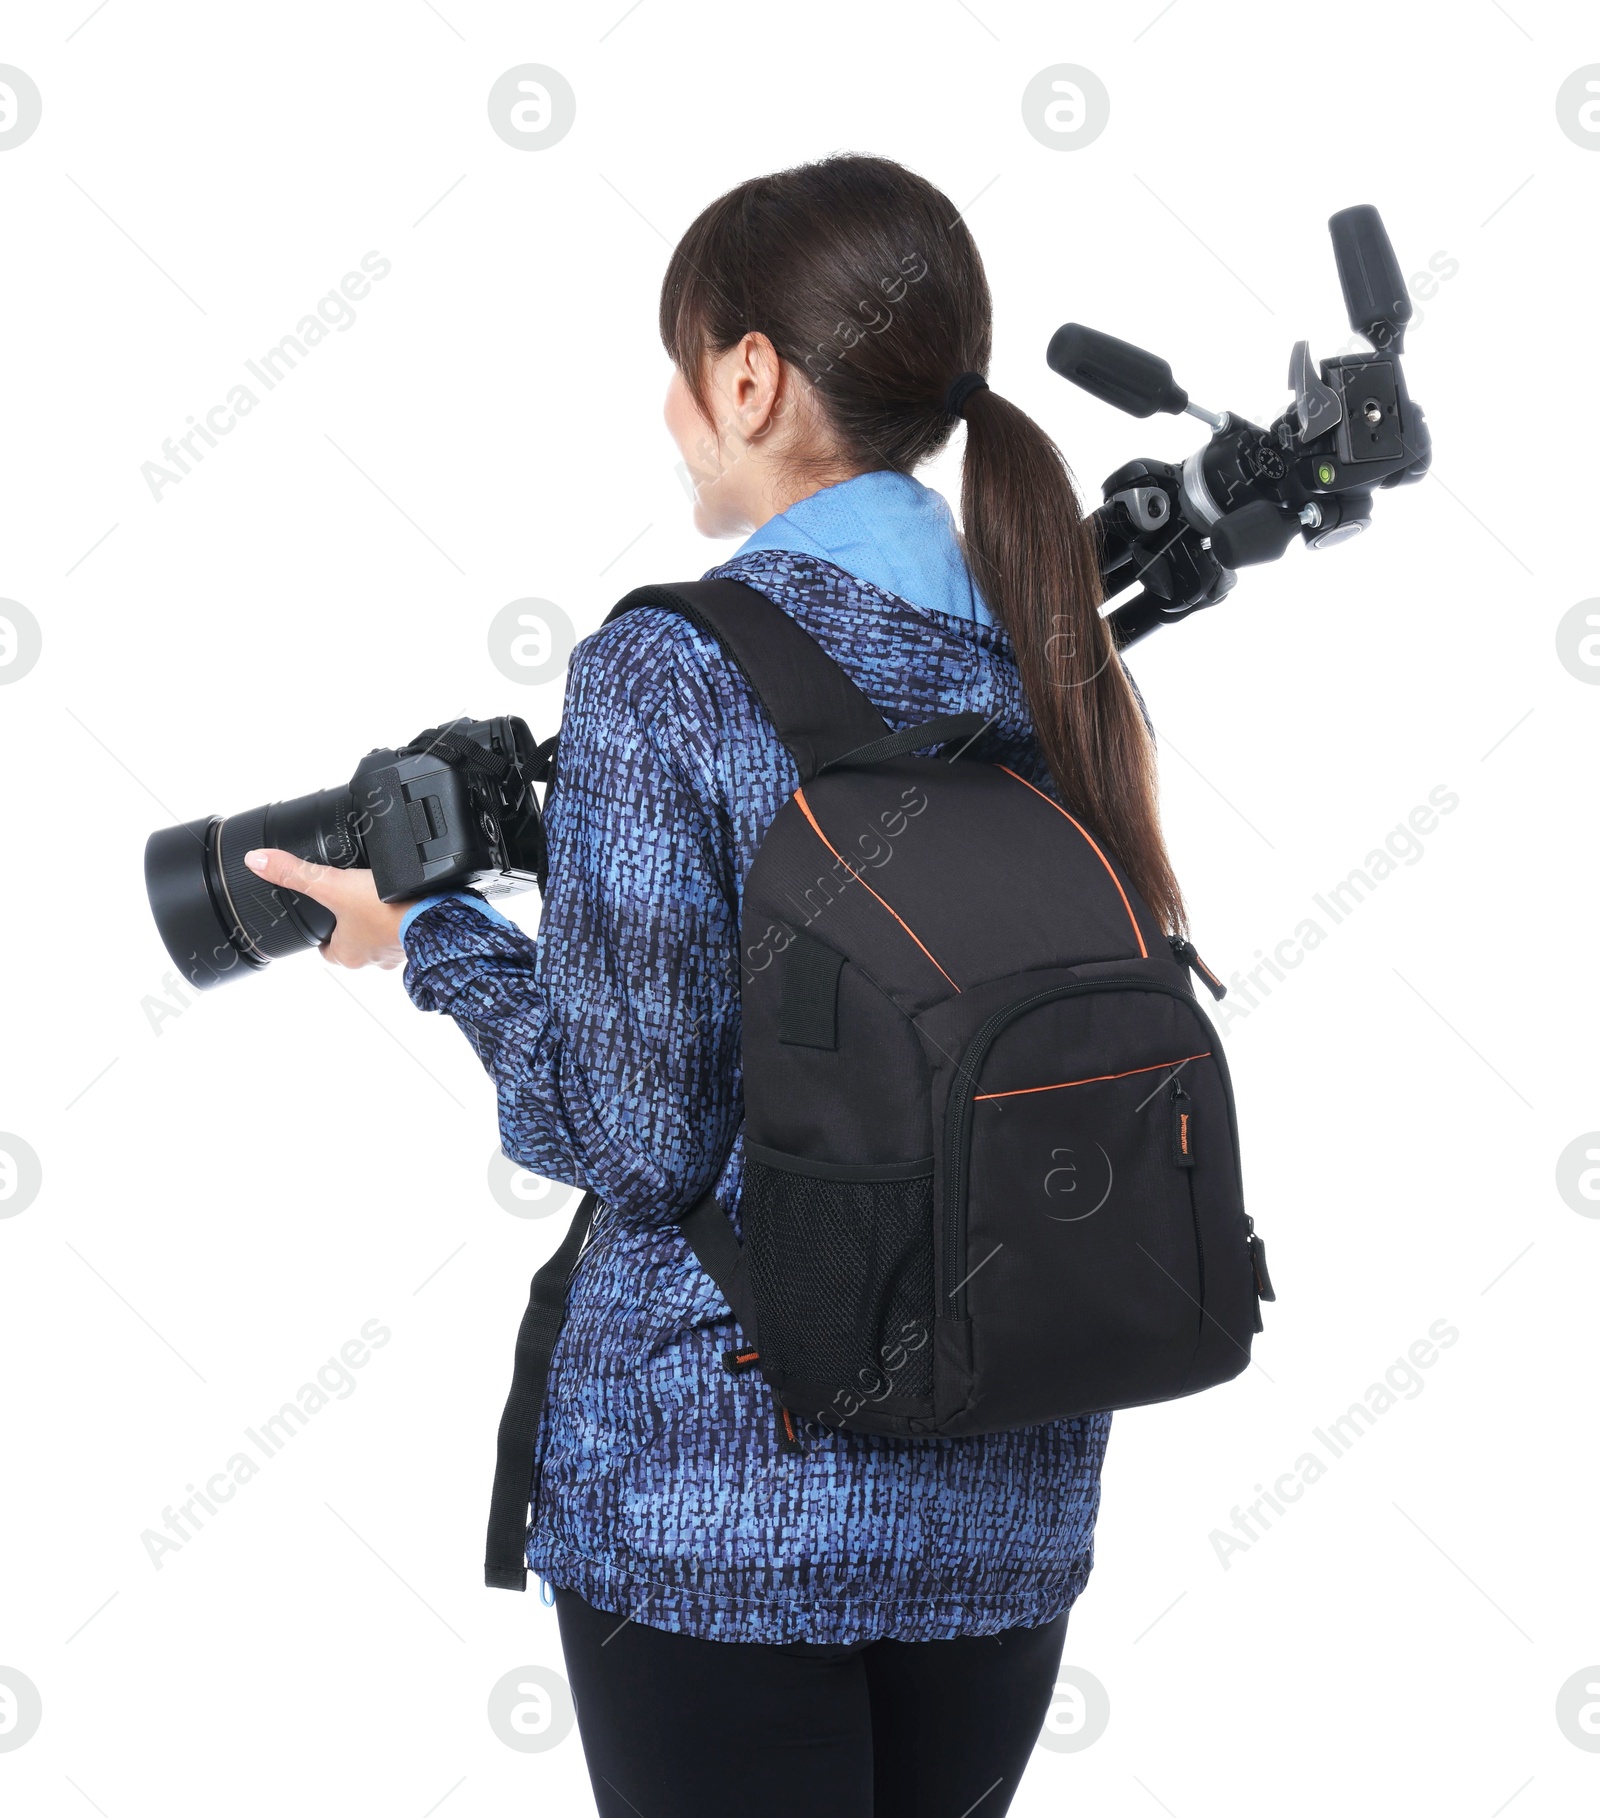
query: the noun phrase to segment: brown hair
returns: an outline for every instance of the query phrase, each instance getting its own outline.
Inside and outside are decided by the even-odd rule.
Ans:
[[[836,447],[812,464],[908,473],[944,446],[954,426],[944,396],[958,374],[987,371],[991,353],[992,309],[987,279],[971,234],[942,191],[896,162],[867,156],[840,155],[743,182],[711,203],[688,228],[669,259],[660,298],[660,337],[704,416],[711,418],[705,383],[707,356],[733,348],[748,331],[764,334],[784,361],[810,380]],[[1099,609],[1102,601],[1093,531],[1083,516],[1066,462],[1050,437],[1018,407],[987,388],[965,400],[967,428],[961,491],[964,550],[973,575],[1010,639],[1037,737],[1062,799],[1113,853],[1158,918],[1175,934],[1184,929],[1185,910],[1158,823],[1154,745]]]

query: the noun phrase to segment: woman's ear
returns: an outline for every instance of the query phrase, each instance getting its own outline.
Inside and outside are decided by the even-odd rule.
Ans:
[[[783,362],[769,338],[759,331],[749,331],[719,358],[714,381],[736,419],[739,435],[752,443],[766,434],[775,423],[786,387]]]

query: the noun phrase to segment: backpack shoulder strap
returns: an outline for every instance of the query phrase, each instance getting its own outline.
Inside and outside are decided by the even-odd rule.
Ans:
[[[512,1383],[498,1429],[496,1465],[486,1543],[485,1581],[488,1588],[525,1591],[527,1533],[536,1457],[537,1434],[554,1349],[565,1318],[568,1285],[588,1237],[599,1197],[591,1190],[582,1197],[560,1246],[532,1278],[529,1301],[517,1334]]]
[[[599,1200],[591,1190],[584,1195],[557,1250],[532,1278],[529,1301],[517,1334],[512,1382],[500,1421],[485,1554],[486,1587],[525,1592],[529,1521],[536,1495],[537,1441],[554,1351],[565,1320],[569,1284],[589,1236]],[[710,1191],[683,1214],[680,1223],[696,1259],[723,1294],[743,1332],[751,1360],[759,1356],[754,1297],[746,1253],[723,1206]],[[793,1420],[776,1401],[779,1445],[783,1451],[797,1450]]]
[[[609,613],[606,623],[635,608],[653,606],[675,611],[718,641],[729,658],[745,675],[807,783],[832,760],[884,738],[890,729],[877,709],[837,662],[793,618],[756,589],[729,578],[641,587],[627,594]]]

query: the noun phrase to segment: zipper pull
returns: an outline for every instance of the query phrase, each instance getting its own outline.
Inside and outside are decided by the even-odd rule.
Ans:
[[[1179,1080],[1174,1080],[1172,1091],[1172,1154],[1175,1165],[1182,1167],[1194,1167],[1194,1125],[1192,1100]]]
[[[1248,1238],[1258,1298],[1272,1303],[1276,1298],[1266,1260],[1264,1240],[1255,1233],[1253,1220],[1247,1213],[1246,1218]]]
[[[1168,939],[1178,963],[1191,969],[1200,978],[1215,999],[1220,1000],[1226,996],[1227,987],[1203,962],[1192,942],[1183,937],[1169,934]]]
[[[791,1412],[783,1403],[777,1390],[773,1388],[773,1397],[775,1410],[778,1446],[781,1454],[798,1454],[804,1451],[800,1441],[797,1425]]]

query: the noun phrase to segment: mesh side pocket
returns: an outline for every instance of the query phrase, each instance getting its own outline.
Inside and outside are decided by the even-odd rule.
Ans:
[[[832,1178],[775,1166],[747,1155],[741,1219],[750,1260],[764,1366],[776,1379],[841,1402],[894,1409],[931,1400],[934,1284],[931,1171],[897,1179]]]

